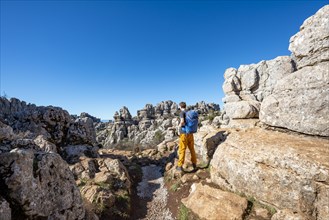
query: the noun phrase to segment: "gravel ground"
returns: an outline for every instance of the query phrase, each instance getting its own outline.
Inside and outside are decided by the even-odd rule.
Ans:
[[[143,167],[142,166],[143,176],[142,180],[139,184],[137,188],[137,193],[140,198],[150,200],[147,204],[147,213],[143,220],[173,220],[172,214],[166,206],[168,193],[166,188],[164,186],[164,179],[160,171],[161,167],[154,165],[147,166]]]

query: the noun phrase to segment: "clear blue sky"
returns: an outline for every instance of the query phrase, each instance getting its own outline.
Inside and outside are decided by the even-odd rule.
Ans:
[[[74,114],[86,112],[103,119],[112,119],[114,112],[127,105],[133,115],[147,103],[154,104],[164,100],[183,101],[192,104],[202,100],[222,104],[223,92],[221,87],[224,80],[223,75],[226,68],[233,67],[237,68],[242,64],[257,63],[262,60],[268,60],[283,55],[290,55],[288,49],[290,37],[298,31],[304,20],[328,3],[328,0],[280,1],[161,1],[6,1],[1,0],[1,95],[18,98],[29,103],[59,106]]]

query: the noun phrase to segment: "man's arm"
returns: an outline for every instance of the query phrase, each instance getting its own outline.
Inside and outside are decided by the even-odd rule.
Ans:
[[[184,118],[180,118],[180,122],[179,126],[182,127],[186,124],[185,123]]]
[[[179,127],[181,127],[185,126],[185,113],[183,112],[181,112],[180,117],[180,122]]]

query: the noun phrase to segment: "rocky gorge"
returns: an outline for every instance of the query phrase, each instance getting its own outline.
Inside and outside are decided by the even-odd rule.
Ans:
[[[192,172],[188,153],[183,174],[176,172],[178,139],[176,128],[178,123],[178,105],[170,100],[154,105],[148,104],[133,117],[126,106],[115,114],[113,122],[103,123],[98,119],[86,113],[74,117],[62,108],[37,106],[15,99],[0,98],[0,219],[190,219],[201,219],[296,220],[329,220],[329,27],[329,5],[304,21],[299,32],[290,38],[290,56],[280,56],[272,60],[227,69],[224,74],[225,81],[222,87],[225,93],[224,106],[221,112],[218,105],[201,102],[189,107],[198,110],[200,117],[199,131],[194,135],[199,170]]]

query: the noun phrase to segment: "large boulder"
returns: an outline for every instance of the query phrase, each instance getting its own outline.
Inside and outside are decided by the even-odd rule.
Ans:
[[[271,96],[269,96],[262,102],[260,116],[261,121],[272,126],[288,128],[288,129],[312,135],[329,136],[329,129],[328,125],[329,117],[329,74],[328,76],[329,62],[329,5],[322,8],[313,16],[304,21],[299,32],[291,38],[289,48],[292,52],[297,64],[298,71],[283,78],[277,83]]]
[[[224,73],[225,80],[223,85],[223,89],[225,96],[223,99],[224,105],[224,109],[229,118],[234,119],[254,118],[258,118],[261,103],[264,98],[272,94],[276,82],[284,76],[292,73],[295,69],[294,63],[290,57],[286,56],[282,56],[268,61],[262,61],[256,64],[242,65],[237,69],[233,68],[228,68]]]
[[[245,214],[248,205],[248,201],[244,198],[232,193],[223,191],[206,185],[202,185],[202,183],[194,183],[191,187],[191,191],[190,195],[186,198],[182,199],[182,202],[185,206],[202,219],[213,220],[223,219],[228,220],[242,220]]]
[[[79,190],[76,185],[72,174],[66,162],[56,153],[46,153],[42,152],[36,153],[31,150],[15,149],[7,153],[0,154],[0,185],[1,187],[0,196],[6,199],[10,204],[13,219],[39,219],[43,218],[54,219],[84,219],[85,215],[85,211]]]
[[[298,33],[291,37],[290,42],[289,49],[295,59],[297,64],[297,68],[300,69],[306,66],[312,66],[318,63],[323,62],[329,60],[329,5],[327,5],[322,8],[314,15],[305,20],[301,27]]]
[[[82,117],[84,118],[79,118],[74,121],[70,126],[67,134],[67,138],[69,143],[79,145],[77,144],[83,143],[93,145],[97,144],[96,143],[96,134],[95,129],[92,118],[88,117]]]
[[[328,72],[329,68],[329,62],[323,62],[314,66],[307,66],[287,76],[278,82],[272,95],[265,98],[261,106],[260,116],[260,120],[265,123],[274,126],[287,128],[296,131],[308,134],[325,136],[329,136],[329,128],[328,124],[329,118],[329,76]]]
[[[195,151],[198,157],[198,163],[203,164],[209,164],[215,151],[220,143],[225,140],[227,133],[224,131],[220,129],[216,129],[212,126],[207,125],[209,126],[202,126],[200,130],[196,133],[194,135],[194,143]]]
[[[329,141],[324,139],[294,134],[289,134],[272,131],[268,131],[258,128],[232,132],[227,137],[225,141],[219,145],[215,153],[211,162],[211,178],[213,182],[221,187],[238,193],[242,193],[257,200],[280,209],[289,209],[295,212],[302,213],[312,219],[329,219]]]

